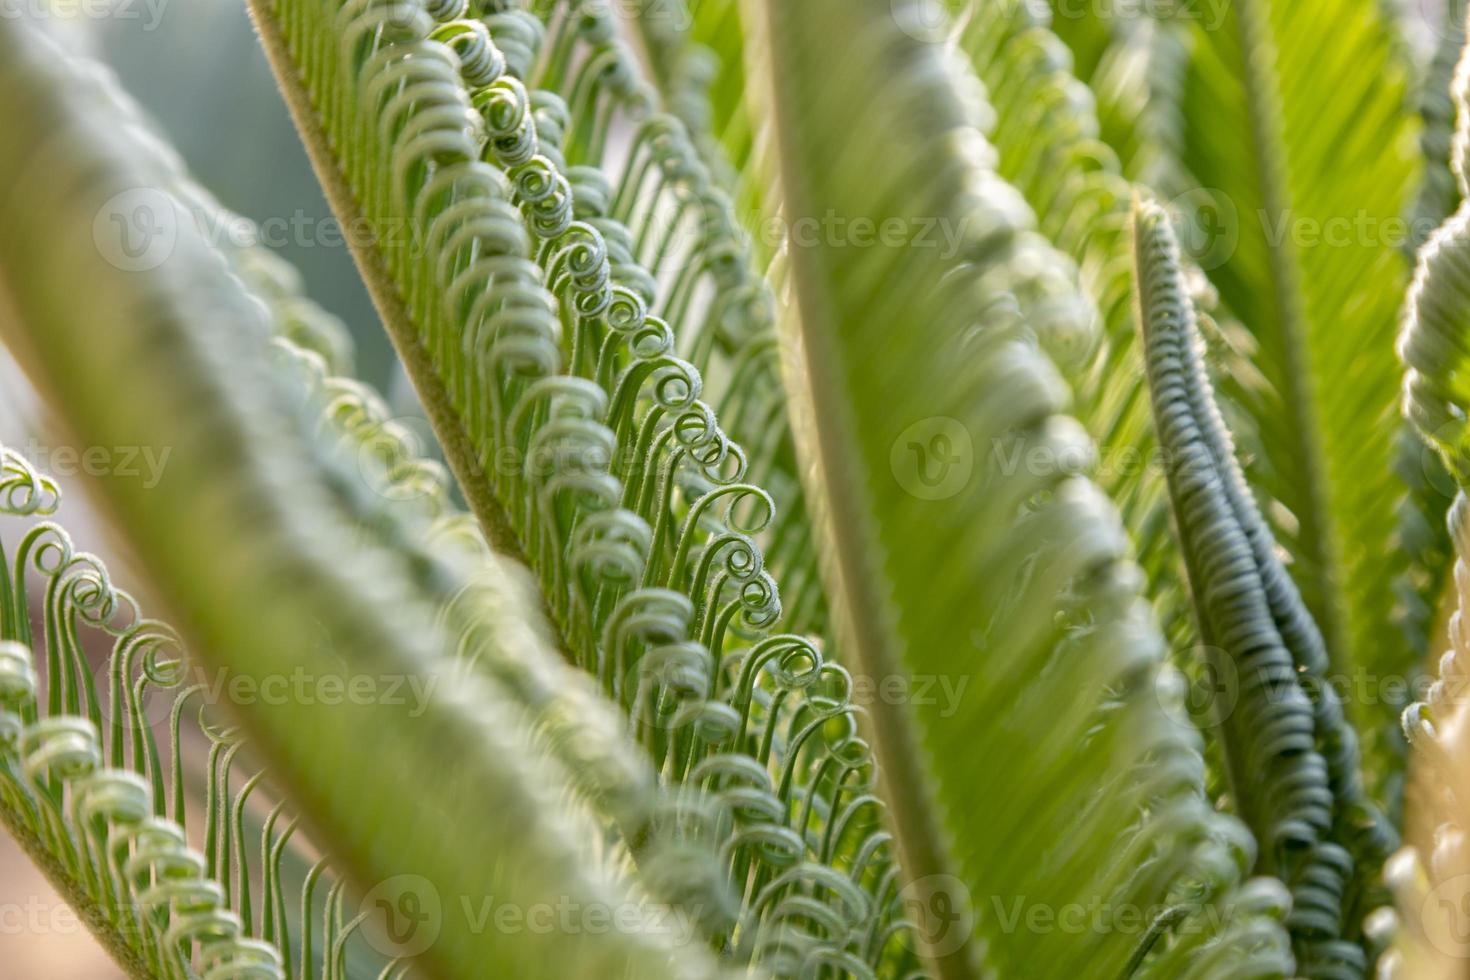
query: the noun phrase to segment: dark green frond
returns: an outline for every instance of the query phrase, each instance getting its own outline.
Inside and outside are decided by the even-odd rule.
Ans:
[[[1134,216],[1139,306],[1154,415],[1165,457],[1175,521],[1186,558],[1200,632],[1212,676],[1223,681],[1222,695],[1213,706],[1224,740],[1237,805],[1263,845],[1259,867],[1291,886],[1295,899],[1291,926],[1301,968],[1307,976],[1367,975],[1371,952],[1357,946],[1366,914],[1379,903],[1371,886],[1397,839],[1363,792],[1355,734],[1344,718],[1339,696],[1327,682],[1329,665],[1322,637],[1278,557],[1275,543],[1243,479],[1205,368],[1193,306],[1185,290],[1179,253],[1166,213],[1156,205],[1142,204]]]
[[[1381,584],[1404,570],[1409,554],[1396,544],[1396,505],[1404,494],[1394,468],[1397,445],[1393,408],[1400,377],[1388,351],[1407,274],[1403,259],[1403,218],[1418,180],[1415,119],[1407,110],[1408,80],[1394,31],[1376,0],[1338,0],[1309,4],[1270,0],[1239,0],[1223,6],[1220,24],[1195,23],[1184,97],[1185,165],[1208,198],[1218,262],[1208,271],[1227,308],[1255,338],[1254,378],[1222,373],[1222,393],[1250,413],[1250,483],[1271,505],[1272,530],[1291,558],[1288,568],[1325,637],[1334,676],[1412,677],[1416,656],[1395,627],[1394,590]],[[1377,771],[1392,772],[1395,756],[1383,733],[1400,705],[1348,705],[1368,736]]]

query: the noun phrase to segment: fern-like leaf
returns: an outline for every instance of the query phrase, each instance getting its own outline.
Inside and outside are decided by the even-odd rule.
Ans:
[[[906,870],[920,899],[954,902],[960,917],[974,915],[974,934],[931,933],[928,955],[941,977],[980,976],[982,961],[1001,975],[1190,976],[1231,969],[1283,977],[1293,969],[1284,936],[1270,916],[1285,914],[1286,895],[1272,884],[1238,885],[1254,854],[1250,836],[1203,799],[1199,741],[1182,716],[1164,711],[1178,694],[1161,671],[1162,648],[1115,512],[1094,485],[1063,468],[1023,462],[1083,458],[1092,451],[1086,433],[1063,413],[1066,390],[1038,344],[1047,322],[1004,291],[1031,217],[1020,196],[993,173],[992,157],[957,92],[965,89],[940,51],[904,31],[921,12],[916,4],[858,0],[794,3],[755,4],[764,30],[745,47],[775,123],[779,200],[791,222],[829,213],[882,220],[936,216],[964,230],[961,255],[953,261],[921,248],[792,248],[788,342],[794,415],[805,452],[839,636],[864,672],[877,676],[964,679],[969,687],[955,712],[919,702],[874,704],[871,723]],[[1019,902],[1062,908],[1085,894],[1109,906],[1152,910],[1140,931],[1100,928],[1075,941],[1006,927]],[[844,67],[815,55],[836,35],[846,39]],[[858,150],[877,132],[890,152],[876,161]],[[1235,910],[1218,932],[1207,924],[1209,908]],[[1082,774],[1110,773],[1101,784]]]

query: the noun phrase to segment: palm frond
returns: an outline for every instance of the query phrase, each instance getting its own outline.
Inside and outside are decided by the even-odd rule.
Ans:
[[[1462,972],[1465,949],[1462,917],[1470,891],[1470,853],[1466,849],[1465,808],[1470,792],[1465,780],[1465,696],[1470,687],[1470,644],[1465,618],[1470,605],[1470,499],[1470,432],[1465,421],[1470,395],[1464,376],[1470,355],[1470,203],[1466,199],[1470,161],[1470,48],[1461,56],[1451,94],[1458,120],[1449,158],[1461,204],[1422,248],[1406,305],[1398,348],[1406,373],[1403,389],[1403,412],[1427,447],[1453,479],[1456,492],[1446,520],[1456,556],[1445,602],[1454,609],[1444,630],[1431,633],[1432,652],[1438,655],[1437,676],[1423,700],[1405,709],[1402,721],[1414,764],[1406,795],[1405,833],[1410,846],[1394,859],[1387,877],[1396,890],[1405,927],[1396,946],[1381,964],[1384,977],[1450,978]]]
[[[780,203],[791,222],[827,213],[882,221],[933,216],[964,231],[958,258],[915,247],[792,247],[788,377],[820,533],[839,635],[864,673],[882,677],[947,679],[967,686],[953,710],[918,700],[873,705],[872,725],[893,821],[914,891],[975,929],[931,932],[927,952],[937,975],[1192,976],[1236,969],[1264,976],[1290,975],[1292,958],[1278,922],[1289,900],[1277,884],[1241,882],[1255,847],[1243,828],[1204,800],[1199,738],[1176,708],[1178,693],[1116,514],[1096,486],[1057,461],[1084,460],[1093,451],[1085,432],[1063,414],[1066,388],[1040,347],[1047,322],[1005,289],[1026,249],[1030,213],[1020,195],[997,176],[951,61],[909,33],[920,7],[874,0],[788,3],[761,4],[763,32],[745,46],[776,127]],[[1033,934],[1006,918],[1030,903],[1063,909],[1083,896],[1146,912],[1138,930],[1099,927],[1078,938]],[[810,56],[834,36],[845,38],[845,65]],[[876,159],[858,149],[879,132],[890,153]]]
[[[769,490],[753,481],[779,444],[759,413],[743,420],[762,442],[747,450],[725,428],[724,407],[769,413],[733,379],[719,413],[704,401],[704,363],[718,347],[735,374],[771,370],[757,338],[742,350],[770,304],[680,122],[651,112],[653,98],[602,4],[556,3],[545,21],[523,9],[472,12],[450,3],[432,15],[408,4],[284,1],[252,5],[268,50],[338,215],[378,233],[356,256],[471,505],[497,547],[525,557],[537,576],[562,650],[627,710],[665,785],[706,788],[718,803],[712,830],[726,874],[742,898],[740,915],[717,942],[728,955],[777,971],[810,962],[858,973],[913,964],[890,839],[882,827],[868,749],[856,733],[853,679],[809,638],[776,630],[787,608],[776,571],[804,557],[800,522],[779,514]],[[796,581],[793,618],[807,618],[817,583]],[[626,126],[632,145],[615,157],[607,134]]]
[[[96,445],[169,445],[173,462],[157,486],[144,490],[115,475],[102,480],[129,542],[150,556],[149,571],[206,663],[258,685],[271,678],[374,677],[433,684],[450,676],[453,646],[402,557],[363,539],[364,508],[346,505],[353,477],[312,433],[322,425],[283,408],[292,395],[269,370],[269,315],[188,221],[173,228],[170,255],[153,269],[126,268],[127,252],[105,252],[93,218],[117,211],[117,194],[144,193],[172,213],[173,158],[136,128],[118,125],[118,101],[94,70],[76,64],[26,20],[8,18],[0,35],[4,82],[26,104],[12,124],[35,137],[0,149],[6,232],[0,252],[5,297],[26,329],[11,338],[82,440]],[[575,796],[563,767],[541,750],[528,710],[487,679],[461,677],[424,701],[285,699],[234,703],[255,752],[302,812],[313,839],[330,841],[333,860],[365,892],[409,873],[446,904],[483,895],[524,906],[563,899],[603,908],[641,907],[638,893],[587,853],[597,828],[577,810],[557,804]],[[488,955],[514,970],[598,971],[610,975],[713,975],[711,959],[649,929],[510,939],[452,914],[438,917],[438,938],[416,958],[445,975],[473,975]],[[122,403],[97,396],[127,378],[134,396]],[[44,168],[28,167],[30,144],[39,144]],[[84,269],[88,291],[73,286]]]
[[[1074,5],[1062,0],[1054,0],[1049,27],[1066,45],[1072,55],[1072,73],[1092,91],[1097,101],[1098,137],[1113,149],[1126,176],[1169,198],[1188,191],[1192,185],[1182,170],[1181,159],[1184,129],[1180,98],[1192,40],[1186,18],[1211,16],[1212,11],[1203,5],[1176,17],[1142,8],[1112,9],[1096,5]],[[1037,27],[1049,26],[1037,16]]]
[[[1147,403],[1137,384],[1142,365],[1132,307],[1127,216],[1132,190],[1116,155],[1103,141],[1092,92],[1069,71],[1066,47],[1025,6],[960,3],[956,40],[983,81],[995,121],[989,135],[999,151],[998,171],[1021,190],[1036,213],[1041,230],[1077,263],[1081,287],[1095,300],[1101,317],[1101,342],[1095,351],[1085,348],[1072,354],[1073,410],[1103,449],[1097,479],[1118,506],[1150,582],[1149,593],[1178,649],[1190,647],[1188,597],[1180,584],[1180,557],[1168,523],[1166,487],[1156,456]]]

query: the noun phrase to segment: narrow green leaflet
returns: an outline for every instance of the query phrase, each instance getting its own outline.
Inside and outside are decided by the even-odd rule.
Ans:
[[[1298,952],[1298,965],[1306,975],[1366,976],[1376,950],[1360,945],[1364,920],[1383,900],[1374,885],[1383,863],[1397,843],[1395,833],[1363,792],[1356,735],[1344,718],[1340,695],[1327,683],[1328,662],[1322,636],[1278,558],[1276,546],[1240,472],[1231,439],[1220,416],[1201,352],[1202,344],[1168,216],[1157,204],[1142,204],[1135,211],[1135,243],[1140,319],[1145,341],[1149,387],[1160,441],[1164,448],[1173,510],[1188,568],[1204,656],[1220,691],[1212,707],[1223,738],[1235,804],[1261,843],[1260,870],[1276,876],[1292,889],[1294,901],[1289,923]]]

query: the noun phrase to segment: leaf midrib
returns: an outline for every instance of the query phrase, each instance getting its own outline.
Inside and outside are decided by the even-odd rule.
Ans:
[[[390,340],[424,406],[451,471],[493,550],[527,567],[532,568],[520,538],[477,458],[472,440],[420,340],[410,313],[396,282],[372,247],[358,236],[347,236],[349,249]],[[319,115],[266,0],[247,0],[247,7],[305,150],[333,212],[344,222],[360,222],[366,219],[354,191],[336,164],[336,156]],[[536,589],[542,609],[554,633],[555,647],[570,662],[568,632],[541,588]]]
[[[1264,243],[1285,366],[1283,400],[1292,423],[1290,427],[1306,507],[1295,514],[1300,530],[1297,539],[1311,560],[1322,604],[1315,611],[1335,672],[1344,669],[1346,632],[1342,617],[1342,585],[1336,572],[1340,548],[1329,505],[1326,464],[1310,370],[1303,299],[1299,287],[1301,271],[1289,236],[1265,237]],[[1246,111],[1256,152],[1252,155],[1265,214],[1280,219],[1289,213],[1290,195],[1285,179],[1284,149],[1280,144],[1280,121],[1274,105],[1275,72],[1256,55],[1267,45],[1256,0],[1237,0],[1236,13]],[[1274,43],[1268,49],[1274,64]]]

